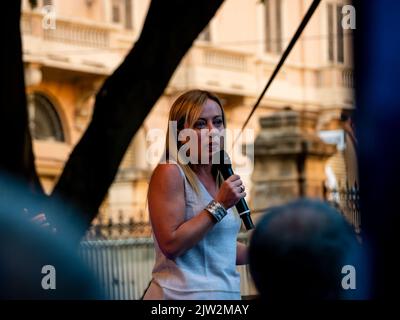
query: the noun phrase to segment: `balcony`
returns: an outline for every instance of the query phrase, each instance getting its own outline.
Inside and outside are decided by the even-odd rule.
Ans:
[[[39,37],[47,41],[53,41],[71,44],[73,45],[90,47],[95,48],[110,48],[110,34],[112,29],[103,25],[99,25],[97,26],[90,23],[79,21],[80,22],[57,18],[56,23],[56,29],[46,29],[42,27],[43,19],[43,15],[39,13],[23,13],[21,20],[21,29],[23,34]]]
[[[252,71],[253,65],[251,59],[253,54],[234,51],[216,47],[208,44],[197,42],[190,50],[177,70],[171,83],[171,87],[180,90],[196,87],[221,93],[240,95],[246,95],[251,94],[256,90],[254,73]]]
[[[61,69],[108,75],[116,68],[132,45],[134,40],[134,34],[130,31],[125,30],[120,27],[107,23],[103,23],[78,19],[71,17],[57,17],[54,29],[44,27],[44,17],[42,13],[33,11],[23,11],[21,17],[21,30],[23,42],[24,56],[24,61],[29,62],[38,63],[42,65]]]
[[[350,106],[354,104],[354,73],[352,68],[348,66],[340,65],[331,65],[326,67],[322,68],[318,71],[318,79],[319,94],[318,98],[324,105],[329,106],[345,105]]]

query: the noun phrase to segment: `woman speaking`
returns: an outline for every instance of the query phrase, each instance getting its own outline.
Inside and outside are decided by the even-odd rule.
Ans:
[[[240,300],[240,276],[235,266],[247,263],[247,247],[236,240],[241,224],[241,218],[231,209],[239,200],[246,196],[245,189],[239,176],[234,174],[224,181],[217,170],[213,170],[212,155],[220,150],[222,141],[221,136],[226,125],[224,112],[220,100],[214,95],[206,91],[193,90],[183,94],[173,103],[169,115],[169,124],[176,123],[176,130],[170,131],[173,126],[169,125],[166,142],[166,163],[159,163],[151,177],[148,194],[149,211],[155,245],[156,259],[152,274],[152,280],[143,298],[147,300],[155,299],[160,300]]]

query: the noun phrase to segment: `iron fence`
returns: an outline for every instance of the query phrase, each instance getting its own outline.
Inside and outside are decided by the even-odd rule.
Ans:
[[[123,221],[122,217],[118,217],[120,218],[116,221],[109,219],[107,221],[99,220],[92,224],[85,237],[85,240],[108,240],[113,239],[117,240],[119,239],[142,238],[151,238],[151,225],[147,222],[134,222],[133,219],[129,219],[129,221]]]
[[[347,184],[343,187],[333,188],[329,189],[325,189],[325,199],[333,206],[338,209],[352,226],[353,226],[356,233],[360,235],[361,229],[361,224],[360,201],[360,197],[359,188],[357,184],[350,186]]]
[[[151,279],[151,274],[155,259],[153,239],[149,237],[143,238],[114,239],[106,240],[88,240],[82,241],[80,248],[80,255],[94,273],[105,292],[107,298],[114,300],[136,300],[141,298]],[[241,294],[244,299],[257,294],[251,278],[248,266],[237,266],[241,279]],[[246,235],[240,235],[238,240],[246,243],[248,241]]]

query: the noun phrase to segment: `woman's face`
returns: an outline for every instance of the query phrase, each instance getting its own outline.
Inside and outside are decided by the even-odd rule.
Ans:
[[[214,153],[220,150],[221,140],[221,134],[224,128],[222,112],[221,107],[214,101],[208,98],[205,104],[204,104],[200,115],[198,119],[194,122],[193,128],[196,132],[198,137],[198,149],[199,163],[203,163],[202,159],[209,163],[213,153]]]

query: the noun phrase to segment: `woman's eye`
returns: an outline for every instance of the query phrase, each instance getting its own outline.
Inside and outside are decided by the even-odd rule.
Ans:
[[[195,123],[195,128],[204,128],[206,124],[204,121],[199,121]]]
[[[223,125],[223,123],[222,119],[217,119],[213,121],[214,125],[215,126],[219,127],[219,126]]]

